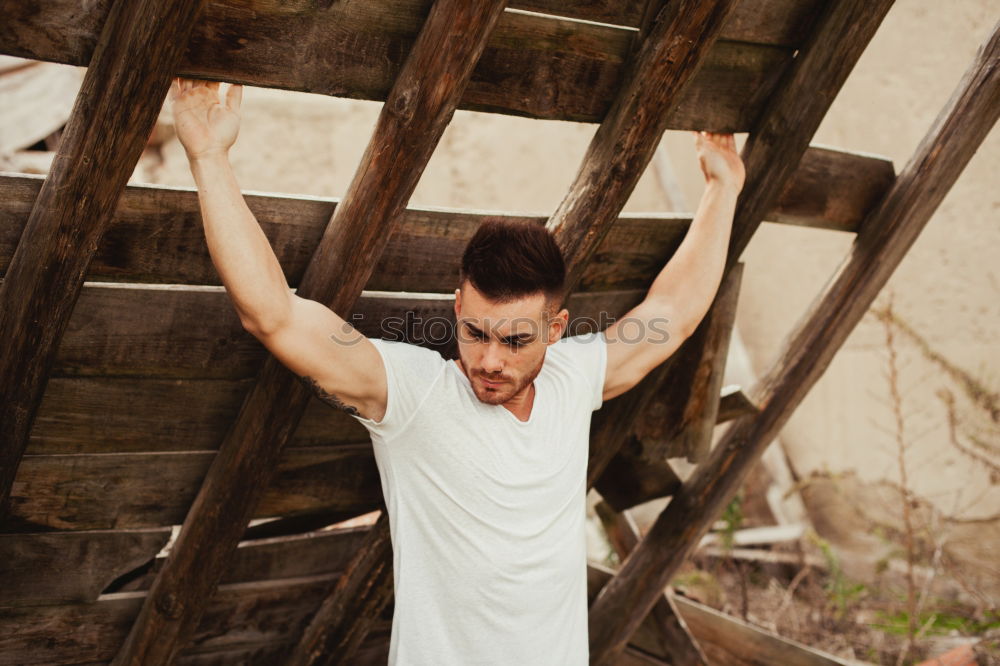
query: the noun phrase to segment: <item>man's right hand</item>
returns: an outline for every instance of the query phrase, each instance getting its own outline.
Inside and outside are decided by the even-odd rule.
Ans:
[[[170,92],[177,134],[191,161],[215,154],[226,155],[237,138],[240,119],[239,112],[242,95],[242,85],[230,85],[226,93],[224,102],[220,100],[220,83],[177,78],[173,81]]]

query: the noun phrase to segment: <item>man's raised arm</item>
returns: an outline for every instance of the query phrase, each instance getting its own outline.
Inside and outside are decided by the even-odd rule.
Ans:
[[[677,350],[681,343],[691,335],[708,310],[721,281],[737,199],[746,176],[732,135],[700,132],[696,141],[699,161],[706,181],[706,187],[689,230],[675,254],[657,276],[643,301],[607,329],[608,355],[604,399],[610,399],[628,390]]]
[[[261,341],[275,357],[309,384],[325,402],[368,418],[382,420],[386,403],[386,375],[380,356],[372,343],[324,305],[292,294],[279,263],[267,239],[243,198],[227,155],[238,134],[242,86],[230,86],[224,100],[220,100],[220,84],[178,79],[172,84],[171,93],[177,133],[186,151],[197,187],[207,243],[210,255],[245,329]]]

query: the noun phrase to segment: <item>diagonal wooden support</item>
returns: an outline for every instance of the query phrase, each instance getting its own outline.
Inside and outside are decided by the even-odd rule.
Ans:
[[[643,44],[614,104],[593,139],[574,183],[561,205],[548,223],[564,253],[567,267],[567,294],[579,280],[588,260],[613,225],[649,161],[665,128],[670,105],[693,75],[718,36],[734,0],[715,0],[711,2],[682,0],[671,3],[660,12],[656,24]],[[317,615],[297,649],[298,664],[313,663],[316,657],[301,658],[316,653],[310,637],[321,632],[322,619]],[[374,594],[338,617],[373,618],[372,606],[388,601]],[[356,570],[359,577],[375,570],[385,577],[390,567],[359,562]],[[363,640],[365,629],[326,629],[330,635],[351,635]],[[391,558],[391,553],[375,546],[379,536],[372,535],[371,557]],[[348,601],[333,600],[325,606],[338,609]],[[344,583],[343,590],[356,589],[361,581]],[[382,587],[382,581],[369,581],[369,585]]]
[[[12,484],[61,339],[80,292],[85,273],[156,120],[172,76],[184,52],[204,0],[179,0],[175,4],[146,0],[122,0],[115,3],[105,23],[51,169],[38,196],[0,289],[0,338],[5,342],[0,358],[0,514],[5,512]]]
[[[801,322],[782,355],[755,392],[762,412],[733,423],[707,461],[673,498],[615,578],[605,588],[591,608],[592,664],[611,664],[663,588],[744,478],[745,474],[784,425],[879,293],[978,147],[1000,115],[1000,27],[999,23],[949,102],[881,204],[865,220],[849,256],[824,295]]]
[[[732,268],[766,214],[780,197],[794,171],[808,148],[809,142],[837,93],[892,4],[894,0],[832,0],[817,21],[809,41],[801,49],[758,120],[742,154],[747,174],[746,181],[737,204],[727,261],[727,271]],[[681,349],[629,392],[641,394],[643,400],[658,389],[673,366],[696,366],[696,353]],[[611,445],[591,452],[589,477],[595,480],[616,452],[615,443],[624,439],[605,439]],[[718,409],[715,400],[705,404],[709,411]]]
[[[611,108],[592,139],[571,188],[548,223],[564,253],[567,269],[566,293],[571,292],[578,282],[591,256],[612,226],[649,162],[666,127],[670,110],[720,34],[725,21],[735,4],[733,0],[675,0],[662,7],[640,48]]]
[[[456,107],[488,37],[504,8],[504,0],[485,3],[469,0],[438,0],[433,7],[384,105],[371,140],[344,199],[337,208],[299,284],[298,295],[324,303],[340,314],[351,311]],[[162,571],[157,578],[124,645],[113,663],[148,666],[169,663],[197,624],[246,527],[255,504],[268,485],[282,449],[295,430],[311,395],[308,389],[273,357],[269,357],[221,446]]]
[[[655,603],[650,613],[649,617],[656,628],[659,645],[673,666],[704,666],[710,663],[674,607],[670,593],[665,591]],[[604,527],[610,541],[620,561],[624,562],[640,541],[638,528],[627,513],[615,511],[610,505],[603,501],[596,505],[595,509]]]
[[[643,412],[643,418],[636,422],[635,433],[642,443],[642,456],[649,461],[661,461],[667,458],[685,456],[692,462],[699,462],[708,456],[712,433],[717,421],[719,400],[732,331],[734,327],[743,265],[738,265],[728,272],[716,295],[711,311],[678,351],[678,362],[673,364],[669,382],[665,382]]]

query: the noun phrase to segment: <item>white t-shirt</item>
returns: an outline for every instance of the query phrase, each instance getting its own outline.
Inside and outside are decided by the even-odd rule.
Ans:
[[[481,404],[458,364],[433,351],[405,343],[371,339],[385,362],[388,386],[387,411],[381,422],[356,416],[371,434],[389,517],[393,549],[395,601],[388,663],[393,666],[586,666],[589,662],[585,535],[585,500],[591,412],[601,407],[606,365],[606,339],[603,333],[566,337],[548,347],[543,365],[535,380],[535,396],[530,418],[522,423],[504,406]]]

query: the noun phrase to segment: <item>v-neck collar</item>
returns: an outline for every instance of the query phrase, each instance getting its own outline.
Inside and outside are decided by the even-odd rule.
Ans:
[[[472,386],[470,380],[460,366],[457,359],[452,359],[449,363],[459,375],[463,383],[473,400],[482,408],[491,412],[499,410],[514,423],[521,427],[527,427],[535,422],[539,406],[539,399],[543,392],[539,390],[539,379],[542,373],[540,372],[533,382],[535,393],[533,398],[531,410],[527,420],[522,421],[512,412],[502,405],[491,405],[484,403],[478,399]]]

